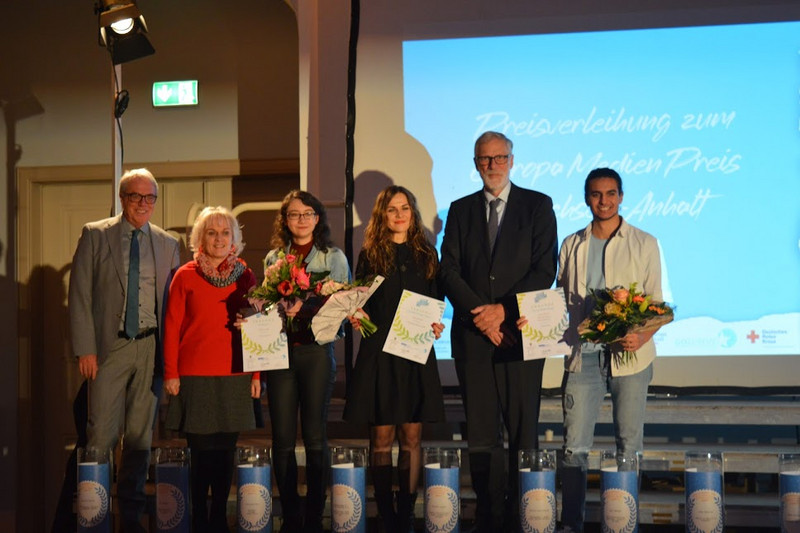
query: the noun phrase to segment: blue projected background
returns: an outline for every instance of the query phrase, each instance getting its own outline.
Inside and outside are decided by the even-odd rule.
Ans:
[[[663,328],[656,337],[660,355],[701,355],[800,354],[800,83],[800,22],[415,41],[403,42],[405,130],[427,149],[433,162],[433,190],[442,221],[451,201],[480,188],[480,179],[471,162],[474,139],[486,129],[502,131],[515,142],[512,182],[552,196],[559,226],[559,241],[591,221],[582,195],[584,177],[593,168],[610,165],[623,176],[625,196],[620,212],[629,222],[658,237],[662,251],[665,298],[677,306],[676,322]],[[445,334],[437,356],[450,355]]]

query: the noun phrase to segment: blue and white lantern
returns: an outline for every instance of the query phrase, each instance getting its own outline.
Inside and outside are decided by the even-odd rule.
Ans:
[[[424,470],[425,486],[425,527],[427,533],[458,533],[460,529],[460,484],[459,480],[460,472],[460,461],[457,450],[437,448],[425,449],[425,466]]]
[[[333,533],[366,533],[366,460],[367,452],[365,448],[357,447],[333,447],[331,451],[332,477],[331,498],[331,529]]]
[[[111,476],[110,451],[93,448],[78,448],[77,520],[79,533],[109,533],[111,529],[111,498],[110,494]]]
[[[271,466],[268,448],[250,447],[245,447],[237,449],[237,524],[239,533],[271,533],[273,508],[272,495]]]

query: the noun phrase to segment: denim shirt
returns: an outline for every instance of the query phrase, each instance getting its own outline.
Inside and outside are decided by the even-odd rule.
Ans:
[[[306,259],[307,271],[316,273],[328,271],[331,279],[344,283],[349,282],[351,278],[349,265],[346,257],[340,249],[335,247],[329,247],[325,253],[319,250],[313,245]],[[274,248],[267,255],[264,260],[264,264],[265,268],[277,262],[279,250]],[[290,251],[288,246],[284,251],[287,255]]]

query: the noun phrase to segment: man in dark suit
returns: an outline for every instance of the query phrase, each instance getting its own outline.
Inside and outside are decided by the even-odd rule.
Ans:
[[[120,180],[121,215],[85,225],[73,258],[69,292],[69,306],[73,351],[79,362],[80,373],[89,381],[89,415],[87,427],[88,447],[112,451],[123,434],[122,459],[116,478],[122,531],[145,531],[140,522],[146,503],[144,489],[148,466],[157,396],[153,390],[154,373],[164,375],[156,367],[163,304],[162,299],[171,270],[179,265],[179,247],[176,239],[150,222],[159,190],[156,180],[146,168],[127,171]]]
[[[557,237],[556,222],[551,199],[543,194],[515,186],[508,180],[513,163],[513,143],[502,133],[485,132],[475,142],[475,165],[484,185],[482,190],[453,202],[449,209],[442,246],[441,279],[446,294],[455,309],[451,334],[452,350],[466,413],[469,462],[473,486],[477,496],[476,531],[518,531],[518,508],[517,451],[538,448],[538,421],[544,360],[523,361],[521,338],[515,323],[519,316],[515,297],[517,293],[550,288],[555,278]],[[503,429],[509,433],[508,462],[504,458]]]

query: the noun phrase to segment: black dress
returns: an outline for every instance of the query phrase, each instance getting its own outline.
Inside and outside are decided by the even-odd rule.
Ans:
[[[351,423],[368,423],[372,425],[396,425],[412,422],[439,422],[444,420],[443,395],[435,355],[432,348],[425,365],[382,352],[403,289],[438,298],[435,280],[426,280],[423,269],[415,263],[411,249],[405,244],[393,244],[395,251],[395,267],[365,305],[364,309],[379,329],[373,334],[361,340],[343,418]],[[360,254],[355,276],[360,280],[375,273],[362,250]]]

